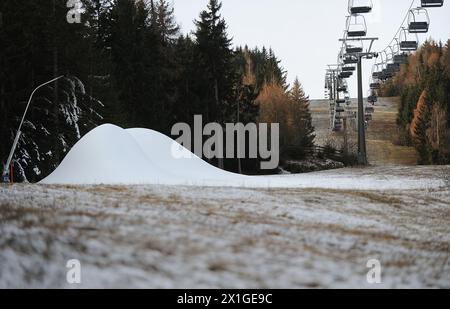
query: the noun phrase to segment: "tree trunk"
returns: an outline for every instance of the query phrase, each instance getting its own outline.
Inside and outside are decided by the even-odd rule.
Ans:
[[[219,95],[218,82],[217,78],[215,78],[214,83],[215,101],[215,106],[213,110],[215,120],[216,119],[218,119],[220,124],[223,125],[222,122],[222,116],[221,118],[218,111],[220,110],[219,105]],[[224,158],[218,158],[218,166],[220,169],[224,169]]]

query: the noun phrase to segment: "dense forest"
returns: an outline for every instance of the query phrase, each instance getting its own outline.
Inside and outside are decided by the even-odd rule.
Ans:
[[[202,115],[205,122],[227,123],[239,121],[245,123],[262,121],[281,122],[281,149],[304,149],[313,146],[314,132],[311,123],[308,98],[297,79],[292,88],[287,84],[285,71],[271,48],[233,47],[226,22],[221,15],[221,2],[210,0],[195,22],[195,30],[186,36],[182,34],[176,21],[173,7],[165,0],[144,1],[140,0],[82,0],[81,23],[68,23],[67,0],[1,0],[0,7],[0,161],[5,162],[29,96],[37,85],[64,74],[62,79],[43,88],[36,93],[24,125],[18,149],[14,158],[14,169],[16,180],[38,181],[53,171],[73,145],[85,134],[100,123],[112,123],[124,127],[141,127],[153,129],[169,135],[172,125],[179,122],[193,124],[193,115]],[[228,170],[258,173],[258,164],[249,160],[238,165],[233,159],[225,162],[210,162]]]
[[[401,144],[416,146],[420,159],[419,164],[450,164],[450,61],[449,40],[445,45],[431,41],[426,41],[417,52],[409,56],[408,63],[402,66],[401,70],[395,77],[384,85],[381,94],[385,96],[400,96],[401,100],[397,122],[402,134]]]

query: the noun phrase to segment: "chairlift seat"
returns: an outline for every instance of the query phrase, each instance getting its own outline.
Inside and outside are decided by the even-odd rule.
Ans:
[[[380,83],[371,83],[370,85],[370,89],[375,90],[377,90],[381,88],[381,87]]]
[[[358,58],[354,57],[345,57],[343,61],[345,65],[346,64],[357,64],[358,62]]]
[[[372,76],[374,79],[378,79],[380,77],[381,73],[382,72],[374,72],[373,71]]]
[[[353,66],[346,66],[348,67],[343,67],[342,70],[344,72],[352,72],[356,70],[357,69]]]
[[[366,6],[360,6],[356,7],[351,7],[350,11],[352,15],[353,14],[363,14],[370,13],[372,11],[372,7]]]
[[[359,31],[348,31],[348,37],[362,37],[366,36],[367,32],[368,31],[361,30]]]
[[[346,48],[346,53],[348,54],[361,53],[363,52],[363,48],[361,47],[350,47]]]
[[[400,42],[400,49],[403,51],[416,51],[418,48],[418,42],[416,41],[404,41]]]
[[[400,55],[395,55],[393,59],[394,63],[399,64],[404,64],[406,63],[408,59],[408,55],[406,54],[398,54]]]
[[[377,96],[373,95],[372,95],[368,97],[368,102],[372,103],[376,103],[378,100]]]
[[[427,22],[411,22],[409,25],[408,31],[411,33],[427,33],[429,29],[429,23]]]
[[[444,1],[442,0],[421,0],[421,6],[425,8],[436,7],[442,7],[444,3]]]
[[[396,73],[400,71],[400,64],[398,63],[390,63],[387,65],[387,69],[389,72]]]

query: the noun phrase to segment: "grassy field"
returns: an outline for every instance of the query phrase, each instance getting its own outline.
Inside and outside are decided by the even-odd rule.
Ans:
[[[128,288],[319,288],[342,287],[359,288],[450,287],[450,181],[444,176],[450,174],[450,167],[399,167],[388,168],[351,169],[333,172],[341,177],[356,182],[361,178],[385,179],[385,183],[396,177],[403,181],[396,182],[387,190],[330,189],[326,188],[280,189],[139,186],[93,187],[24,185],[0,186],[0,288],[28,287],[82,288],[97,287]],[[82,285],[71,286],[66,283],[66,261],[77,258],[82,264]],[[369,285],[366,279],[367,269],[366,264],[369,259],[378,259],[382,266],[382,285]],[[412,179],[421,179],[421,185],[409,190],[402,185]]]

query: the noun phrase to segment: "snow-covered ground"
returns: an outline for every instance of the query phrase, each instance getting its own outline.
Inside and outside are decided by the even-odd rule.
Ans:
[[[0,187],[0,288],[25,287],[45,287],[68,288],[72,287],[177,288],[263,288],[343,287],[362,288],[450,287],[450,167],[376,167],[365,169],[348,169],[301,175],[276,176],[279,186],[221,187],[144,185],[140,186],[93,186],[17,185]],[[82,285],[71,286],[66,283],[66,262],[78,258],[82,267]],[[371,259],[379,259],[382,267],[382,285],[369,285],[366,280],[367,262]],[[283,182],[299,185],[282,187]]]

